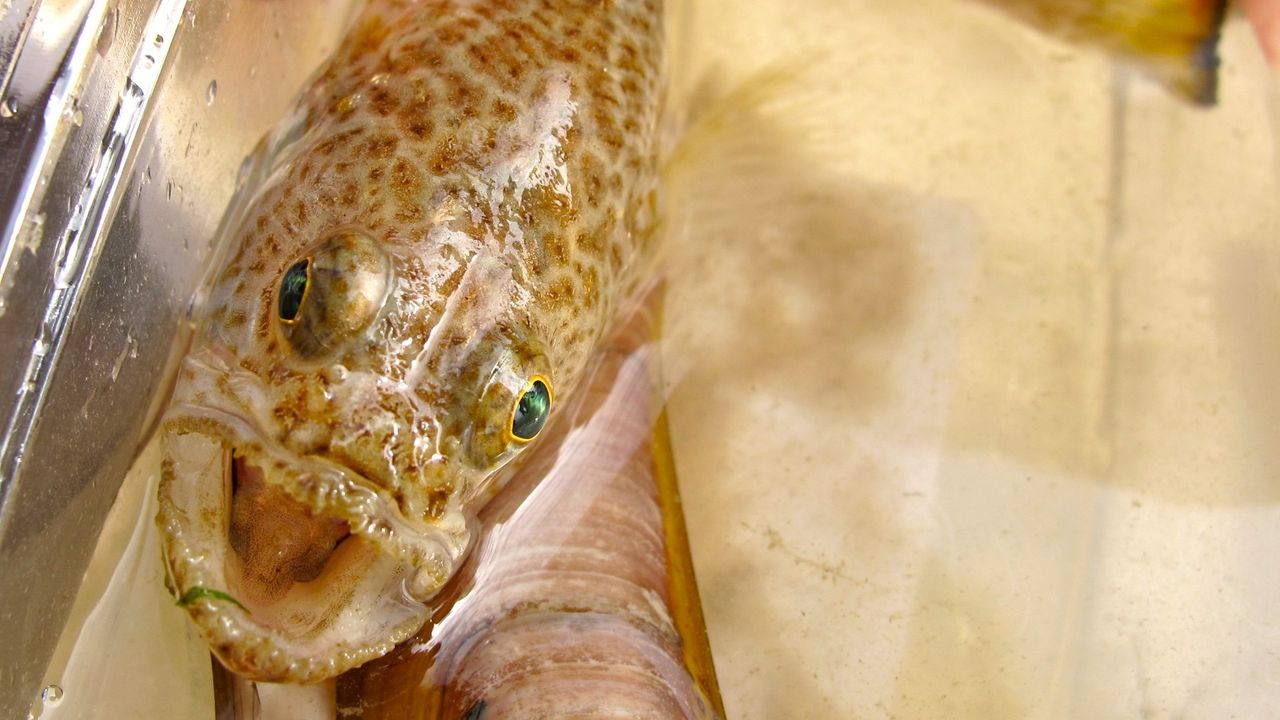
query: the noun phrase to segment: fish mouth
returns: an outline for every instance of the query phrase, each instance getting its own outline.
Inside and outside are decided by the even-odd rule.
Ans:
[[[224,457],[224,466],[231,498],[228,540],[239,561],[244,597],[256,604],[270,603],[282,598],[293,584],[312,582],[319,577],[340,545],[351,537],[349,522],[330,513],[317,512],[296,501],[278,485],[267,482],[263,470],[235,451],[227,448]]]
[[[211,409],[186,406],[172,411],[163,428],[163,457],[158,518],[170,587],[222,663],[235,673],[259,681],[309,683],[323,680],[385,654],[420,628],[432,611],[428,602],[460,563],[471,534],[463,521],[437,527],[406,521],[393,501],[350,470],[319,458],[294,457],[265,441],[246,421]]]

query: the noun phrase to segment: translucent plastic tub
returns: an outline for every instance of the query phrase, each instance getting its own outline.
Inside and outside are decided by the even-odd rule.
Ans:
[[[727,711],[735,718],[829,717],[1260,718],[1280,715],[1280,465],[1275,434],[1279,421],[1280,186],[1277,175],[1276,84],[1242,18],[1226,25],[1219,108],[1186,108],[1128,69],[1043,38],[975,5],[945,1],[867,2],[742,5],[702,2],[688,12],[692,31],[681,62],[687,106],[702,110],[672,191],[678,268],[687,271],[669,304],[672,380],[672,426],[695,558]]]
[[[1271,312],[1280,300],[1280,173],[1276,83],[1242,20],[1226,24],[1219,107],[1188,108],[1127,68],[1043,37],[983,7],[956,0],[671,4],[673,106],[686,128],[669,169],[670,288],[664,326],[670,422],[695,565],[726,710],[732,718],[889,717],[1021,718],[1272,717],[1280,713],[1280,565],[1280,462],[1271,433],[1280,422],[1280,329]],[[62,690],[44,717],[211,717],[209,659],[161,587],[149,503],[155,456],[144,453],[128,476],[45,682]],[[238,91],[218,77],[218,102]]]

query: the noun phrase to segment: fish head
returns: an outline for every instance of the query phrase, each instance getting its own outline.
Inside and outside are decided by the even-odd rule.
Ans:
[[[430,229],[411,238],[393,225],[374,227],[342,219],[303,232],[265,236],[251,223],[211,288],[203,326],[186,357],[165,424],[160,519],[171,580],[180,599],[196,593],[187,607],[225,665],[259,680],[314,681],[377,656],[418,629],[429,613],[429,602],[460,564],[474,532],[474,510],[505,466],[530,446],[548,420],[555,391],[546,324],[534,312],[518,254],[495,254],[479,235],[465,200],[451,195],[438,200]]]
[[[553,389],[552,372],[538,325],[509,260],[482,253],[457,237],[441,243],[397,243],[394,235],[376,240],[366,232],[343,228],[308,248],[272,259],[268,272],[252,279],[244,308],[215,311],[206,346],[225,360],[214,368],[206,397],[254,425],[254,431],[291,458],[320,458],[343,468],[367,487],[388,492],[403,516],[437,526],[458,503],[472,497],[496,471],[528,445],[546,421]],[[252,325],[227,326],[240,316],[252,318]]]

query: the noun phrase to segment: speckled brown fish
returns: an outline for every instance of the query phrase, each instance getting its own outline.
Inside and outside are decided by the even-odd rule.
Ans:
[[[601,338],[643,281],[656,217],[655,160],[660,99],[661,21],[658,0],[431,1],[370,3],[329,65],[305,93],[295,120],[283,128],[271,171],[232,232],[225,266],[217,273],[167,419],[159,522],[173,589],[221,660],[234,671],[259,680],[314,682],[381,655],[420,627],[431,609],[428,602],[457,568],[473,537],[474,512],[490,493],[495,474],[530,445],[560,403],[572,396]]]

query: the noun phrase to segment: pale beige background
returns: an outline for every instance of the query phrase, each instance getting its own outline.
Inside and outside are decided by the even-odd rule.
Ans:
[[[802,0],[762,3],[703,0],[673,5],[675,109],[686,132],[670,166],[671,291],[666,320],[672,427],[697,568],[727,711],[732,718],[1260,718],[1280,716],[1280,447],[1273,440],[1280,414],[1280,226],[1275,85],[1239,22],[1227,28],[1222,108],[1207,112],[1182,107],[1125,69],[1050,41],[962,0]],[[68,690],[44,718],[117,717],[208,718],[211,696],[207,656],[163,591],[147,500],[154,456],[144,456],[125,485],[73,623],[49,676]]]
[[[1242,22],[1227,27],[1222,107],[1208,112],[1182,107],[1127,70],[1042,38],[982,8],[949,0],[699,4],[678,16],[685,32],[674,72],[694,130],[671,167],[674,284],[667,311],[672,424],[694,554],[725,701],[731,718],[929,717],[934,718],[1280,717],[1280,313],[1280,191],[1276,172],[1275,85]]]

